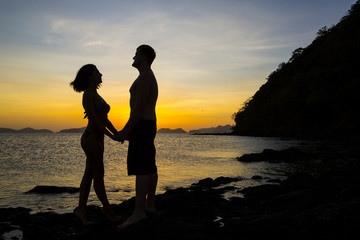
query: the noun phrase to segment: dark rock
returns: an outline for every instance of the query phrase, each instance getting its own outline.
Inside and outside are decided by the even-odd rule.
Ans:
[[[197,185],[202,186],[211,186],[213,183],[215,181],[211,178],[205,178],[207,179],[203,179],[198,182]]]
[[[233,240],[241,238],[245,240],[256,239],[349,239],[357,233],[360,226],[360,191],[358,186],[360,171],[360,155],[345,157],[342,152],[338,152],[330,162],[322,162],[315,168],[308,163],[302,164],[301,171],[296,172],[278,184],[268,184],[241,189],[240,194],[227,200],[222,197],[227,191],[236,192],[237,188],[228,183],[241,180],[241,178],[233,178],[221,177],[214,179],[208,177],[187,188],[168,189],[165,193],[156,196],[156,203],[157,213],[129,227],[123,231],[118,231],[115,226],[107,221],[99,207],[95,206],[87,206],[88,218],[96,223],[90,227],[83,227],[79,219],[73,214],[40,213],[29,215],[30,209],[0,209],[0,222],[9,222],[0,226],[0,236],[4,232],[12,229],[11,225],[19,226],[26,240],[38,239],[71,240],[84,239],[95,240],[156,238],[157,239],[225,239]],[[135,205],[135,197],[116,205],[112,205],[115,212],[123,217],[122,222],[131,215]]]
[[[197,183],[192,184],[191,187],[192,189],[197,188],[209,188],[214,186],[214,180],[211,178],[206,178],[201,180]]]
[[[211,188],[216,187],[234,182],[236,182],[242,180],[242,178],[240,177],[226,177],[220,176],[222,177],[219,177],[214,180],[211,178],[206,178],[201,180],[197,183],[192,184],[191,189],[198,188]]]
[[[29,194],[33,193],[40,194],[49,194],[66,193],[75,193],[79,192],[79,188],[71,187],[67,187],[49,186],[37,186],[25,193]]]
[[[0,222],[16,221],[17,222],[26,219],[30,216],[30,213],[32,210],[28,208],[19,207],[17,208],[0,208]]]
[[[280,183],[283,181],[280,179],[270,179],[266,181],[269,183]]]
[[[308,160],[313,156],[310,154],[305,152],[300,149],[293,147],[287,149],[278,151],[270,149],[266,149],[261,153],[244,154],[243,156],[237,158],[238,161],[245,162],[258,162],[263,161],[275,163],[282,162],[289,162],[304,161]]]
[[[268,184],[264,184],[266,185],[262,185],[251,187],[246,188],[240,191],[240,192],[244,194],[245,198],[250,198],[259,200],[262,199],[266,199],[277,195],[282,194],[287,192],[287,189],[280,185]]]
[[[221,185],[228,184],[234,182],[236,182],[242,180],[242,178],[240,177],[225,177],[221,176],[223,177],[219,177],[214,180],[214,184]]]
[[[263,177],[258,175],[255,175],[250,178],[254,180],[259,180],[263,179]]]

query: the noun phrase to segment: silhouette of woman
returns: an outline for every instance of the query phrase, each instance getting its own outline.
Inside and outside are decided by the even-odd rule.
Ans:
[[[103,206],[103,212],[108,219],[113,222],[119,220],[119,217],[115,215],[109,203],[106,193],[104,183],[104,166],[103,162],[104,144],[104,134],[105,134],[114,140],[113,134],[118,132],[108,118],[107,114],[111,108],[97,92],[102,82],[102,75],[98,70],[96,66],[92,64],[87,64],[80,69],[77,74],[75,80],[70,83],[70,84],[76,92],[83,92],[83,96],[82,103],[85,110],[85,118],[88,118],[88,124],[81,138],[81,145],[86,155],[86,167],[80,186],[80,194],[78,207],[74,209],[75,216],[78,216],[84,225],[90,224],[87,218],[86,211],[86,207],[91,186],[92,180],[94,181],[94,189]]]

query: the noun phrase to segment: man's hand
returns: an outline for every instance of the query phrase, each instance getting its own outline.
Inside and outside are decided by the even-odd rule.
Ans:
[[[114,135],[114,140],[118,141],[122,143],[126,140],[127,136],[127,134],[122,130],[120,131],[119,131],[115,134]]]

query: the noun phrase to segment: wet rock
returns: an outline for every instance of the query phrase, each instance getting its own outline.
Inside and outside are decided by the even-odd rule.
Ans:
[[[255,175],[250,178],[253,180],[259,180],[263,179],[263,177],[259,175]]]
[[[201,180],[197,183],[195,183],[191,185],[191,189],[200,188],[211,188],[218,187],[222,185],[228,184],[234,182],[240,181],[243,179],[240,177],[224,177],[222,176],[215,179],[215,180],[211,178],[206,178]]]
[[[156,196],[156,213],[122,231],[118,231],[115,226],[107,221],[99,207],[95,206],[87,206],[88,218],[96,223],[90,227],[83,227],[79,219],[73,214],[39,213],[30,215],[28,209],[0,209],[0,221],[8,223],[0,225],[0,235],[15,229],[9,226],[20,226],[19,230],[23,231],[24,239],[30,240],[34,239],[75,240],[80,239],[95,240],[156,238],[157,239],[221,239],[234,240],[239,238],[244,240],[257,239],[293,239],[297,240],[312,239],[352,239],[360,227],[360,191],[358,185],[360,173],[360,157],[356,154],[347,159],[341,154],[336,155],[332,153],[335,157],[329,162],[323,162],[315,170],[306,163],[302,170],[275,184],[268,184],[238,189],[229,183],[242,179],[222,177],[214,179],[210,178],[203,179],[188,188],[169,189],[164,193]],[[112,205],[115,212],[124,217],[119,223],[131,215],[135,204],[135,197],[116,205]],[[239,196],[234,196],[228,200],[224,199],[223,195],[225,191],[240,192]],[[345,161],[339,161],[341,156]]]
[[[312,154],[307,153],[300,149],[298,148],[292,147],[287,149],[278,151],[270,149],[266,149],[261,153],[257,153],[245,154],[242,156],[237,158],[238,161],[243,162],[259,162],[263,161],[275,163],[284,162],[292,162],[309,160],[312,156]]]
[[[262,185],[251,187],[246,188],[240,191],[240,192],[244,194],[245,198],[250,198],[259,200],[260,199],[264,199],[282,194],[288,191],[287,190],[287,189],[280,185],[268,184],[264,184],[266,185]]]
[[[13,221],[19,223],[17,222],[21,222],[24,220],[28,219],[32,210],[28,208],[19,207],[17,208],[0,208],[0,222],[6,222]]]
[[[227,184],[234,182],[240,181],[243,179],[240,177],[225,177],[221,176],[223,177],[219,177],[214,180],[214,183],[218,185],[222,185]]]
[[[39,194],[49,194],[66,193],[75,193],[79,192],[79,188],[73,187],[68,187],[50,186],[37,186],[32,189],[26,192],[28,194],[34,193]]]
[[[207,178],[200,180],[197,184],[193,184],[193,186],[204,187],[211,187],[213,185],[214,181],[212,178]]]
[[[280,183],[283,181],[280,179],[268,179],[267,182],[270,183]]]
[[[23,231],[18,229],[14,229],[16,230],[12,230],[8,232],[4,232],[2,235],[2,239],[5,240],[22,240],[23,238]]]

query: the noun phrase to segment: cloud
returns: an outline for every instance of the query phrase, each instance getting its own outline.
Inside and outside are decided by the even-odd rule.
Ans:
[[[104,46],[104,43],[100,40],[96,40],[98,41],[92,41],[86,42],[82,45],[85,47],[93,47],[100,46]]]
[[[97,65],[103,74],[104,83],[99,92],[112,99],[121,108],[128,104],[128,88],[138,73],[131,66],[132,58],[137,46],[143,43],[151,44],[157,52],[157,58],[153,65],[160,87],[159,106],[163,112],[180,111],[178,115],[189,113],[188,118],[193,117],[202,109],[220,116],[231,115],[242,102],[254,93],[264,82],[269,73],[275,69],[279,63],[288,60],[293,50],[299,47],[306,47],[312,40],[320,27],[333,24],[343,15],[354,0],[337,1],[333,0],[313,1],[272,1],[258,0],[244,1],[230,0],[138,1],[85,1],[56,1],[24,1],[20,4],[16,1],[0,1],[0,49],[2,53],[0,57],[1,83],[4,87],[0,90],[3,101],[11,102],[18,101],[21,97],[10,97],[14,88],[19,96],[29,93],[28,89],[35,91],[40,87],[53,98],[52,104],[65,101],[78,101],[68,84],[74,77],[78,68],[89,62]],[[347,7],[336,15],[327,14],[327,11],[339,12],[334,10],[339,4]],[[335,21],[328,16],[340,16]],[[207,105],[217,106],[210,109]],[[72,97],[63,97],[67,93]]]

